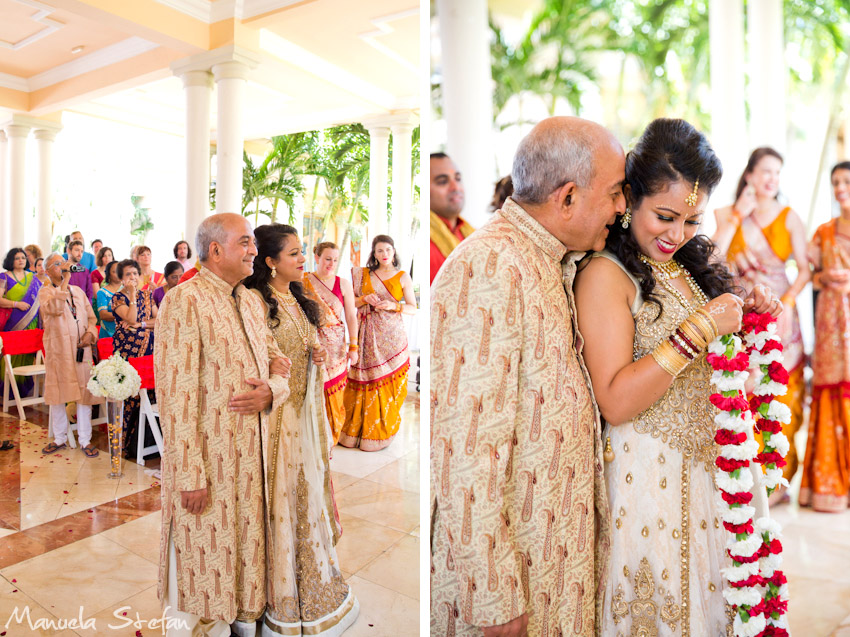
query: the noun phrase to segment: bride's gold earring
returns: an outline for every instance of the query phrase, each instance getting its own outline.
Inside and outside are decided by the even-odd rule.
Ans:
[[[621,220],[621,225],[623,229],[628,229],[632,219],[631,212],[630,208],[627,207],[624,215]]]
[[[272,266],[271,271],[271,277],[272,279],[276,278],[277,273],[276,271],[276,267],[274,266]]]

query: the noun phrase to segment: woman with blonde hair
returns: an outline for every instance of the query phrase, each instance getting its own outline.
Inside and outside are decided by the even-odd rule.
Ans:
[[[354,294],[351,282],[336,275],[336,269],[339,259],[339,248],[332,242],[321,242],[313,248],[317,264],[315,273],[304,273],[303,282],[306,291],[314,297],[322,311],[322,322],[318,332],[319,341],[327,354],[325,365],[329,378],[324,384],[325,403],[333,444],[337,444],[345,419],[344,391],[347,383],[348,365],[358,363],[357,314],[354,303]],[[346,346],[346,329],[348,333],[348,346]]]
[[[401,407],[407,394],[407,374],[409,366],[408,342],[402,314],[415,314],[416,303],[411,276],[398,268],[400,263],[392,238],[386,235],[377,235],[373,240],[366,267],[352,269],[352,278],[359,323],[358,335],[359,357],[357,364],[351,364],[345,396],[346,419],[338,443],[347,447],[358,447],[364,451],[377,451],[388,446],[399,430]]]

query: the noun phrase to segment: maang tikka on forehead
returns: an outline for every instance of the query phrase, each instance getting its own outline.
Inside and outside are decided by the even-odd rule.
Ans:
[[[698,194],[697,195],[699,184],[699,179],[697,179],[694,184],[693,192],[685,198],[685,203],[691,207],[695,207],[697,202]]]

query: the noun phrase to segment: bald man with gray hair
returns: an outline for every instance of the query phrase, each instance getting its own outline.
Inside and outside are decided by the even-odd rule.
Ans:
[[[251,225],[241,215],[224,213],[211,216],[201,223],[196,240],[202,266],[197,276],[171,290],[164,298],[158,314],[154,361],[164,447],[162,466],[163,511],[158,594],[175,629],[168,635],[235,635],[252,637],[266,606],[265,485],[263,463],[271,412],[289,396],[289,364],[266,325],[265,308],[259,297],[247,291],[240,281],[252,273],[257,250]]]
[[[514,193],[483,227],[459,245],[447,259],[431,287],[431,402],[432,424],[431,467],[431,634],[465,636],[594,635],[600,603],[596,600],[609,547],[609,517],[602,468],[601,429],[581,351],[572,286],[577,261],[586,251],[603,249],[608,228],[626,208],[622,190],[625,162],[622,146],[607,130],[595,123],[573,117],[554,117],[540,122],[518,146],[512,173]]]

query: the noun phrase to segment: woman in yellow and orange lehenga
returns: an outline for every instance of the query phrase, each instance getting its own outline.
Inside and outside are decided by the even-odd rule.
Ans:
[[[813,396],[799,502],[825,512],[842,512],[850,506],[850,438],[847,431],[850,426],[850,312],[850,162],[845,161],[833,167],[831,178],[835,197],[840,207],[840,216],[824,224],[818,228],[809,246],[809,257],[815,269],[814,286],[820,290],[815,311],[815,348],[812,361],[813,371]]]
[[[346,419],[338,443],[347,447],[358,447],[364,451],[377,451],[388,446],[399,429],[401,408],[407,393],[407,374],[409,366],[408,342],[401,313],[412,314],[417,310],[412,281],[407,273],[398,269],[400,263],[391,238],[386,235],[377,235],[372,242],[372,248],[365,268],[356,268],[352,270],[353,285],[359,321],[358,339],[360,354],[358,363],[351,366],[345,393]]]
[[[354,303],[354,295],[351,282],[335,275],[336,266],[339,258],[339,250],[333,242],[321,242],[314,248],[317,264],[316,272],[303,274],[304,289],[318,302],[323,314],[322,326],[318,330],[319,342],[328,355],[325,361],[328,379],[324,384],[325,405],[332,438],[331,446],[337,444],[345,419],[344,391],[347,383],[348,363],[356,364],[358,359],[357,314]],[[346,327],[350,343],[346,346]]]
[[[797,452],[792,439],[802,423],[805,392],[804,370],[805,358],[798,314],[795,306],[796,298],[811,278],[806,251],[806,234],[803,222],[793,210],[778,201],[779,177],[783,162],[782,156],[772,148],[762,147],[754,150],[738,183],[735,205],[716,210],[717,230],[712,239],[726,258],[736,277],[736,282],[749,293],[757,283],[765,285],[781,298],[786,310],[778,318],[777,326],[784,350],[784,364],[790,375],[787,394],[777,398],[789,407],[792,413],[792,421],[782,428],[792,447],[787,454],[784,475],[789,481],[798,467]],[[791,284],[786,273],[786,262],[792,257],[797,264],[798,272],[796,279]],[[780,487],[773,499],[781,498]]]

